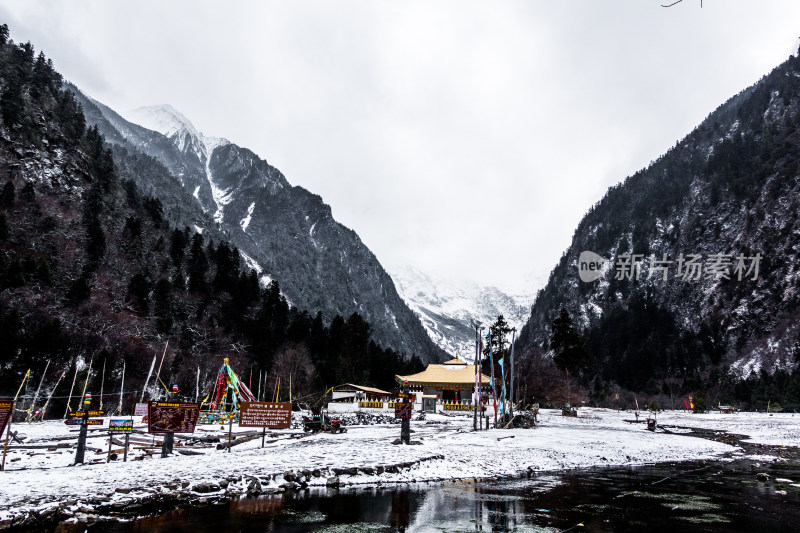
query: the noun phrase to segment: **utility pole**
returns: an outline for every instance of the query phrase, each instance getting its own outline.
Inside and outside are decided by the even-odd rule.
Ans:
[[[480,352],[481,374],[481,407],[483,407],[483,351],[479,347]],[[489,367],[491,370],[490,374],[494,379],[494,368],[492,365],[492,347],[489,345]],[[479,346],[483,344],[483,326],[481,326],[478,332],[478,344]],[[486,417],[486,429],[489,430],[489,415],[487,412]],[[494,380],[489,382],[492,388],[492,393],[494,393]],[[486,404],[489,405],[488,395],[487,391],[487,397]],[[483,410],[481,410],[481,414],[483,414]]]
[[[510,384],[510,395],[511,399],[510,414],[513,420],[514,414],[515,391],[514,384],[514,347],[516,328],[512,328],[512,339],[510,351],[510,365],[511,369]]]
[[[408,383],[405,381],[401,390],[405,395],[402,402],[404,405],[403,416],[401,419],[401,442],[406,445],[410,445],[410,419],[412,406],[408,405],[410,402],[410,395]]]
[[[482,384],[482,373],[480,370],[480,342],[479,329],[480,323],[476,322],[474,324],[476,332],[476,339],[474,364],[475,370],[475,383],[473,399],[473,431],[479,430],[478,421],[478,411],[481,404],[480,399]]]

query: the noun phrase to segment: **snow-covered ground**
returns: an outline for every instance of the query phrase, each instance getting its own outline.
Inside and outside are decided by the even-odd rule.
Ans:
[[[793,446],[800,446],[800,414],[788,413],[753,413],[747,412],[732,414],[724,414],[716,412],[704,414],[692,414],[680,411],[670,411],[662,414],[658,417],[659,424],[708,429],[722,431],[733,434],[748,435],[747,442],[770,445]]]
[[[412,421],[412,440],[421,444],[408,446],[391,444],[399,435],[399,425],[348,426],[348,433],[332,435],[325,433],[290,439],[298,430],[268,433],[266,446],[261,449],[261,438],[236,446],[229,452],[210,447],[197,449],[203,454],[137,459],[146,455],[140,447],[130,453],[127,462],[117,461],[71,466],[75,449],[62,447],[77,441],[77,431],[59,421],[14,425],[12,429],[26,435],[25,446],[44,446],[25,449],[10,447],[4,472],[0,472],[0,522],[30,511],[51,508],[67,500],[126,503],[157,494],[179,491],[190,492],[201,484],[211,484],[214,494],[245,493],[253,476],[259,480],[262,490],[279,490],[286,481],[285,472],[317,471],[303,479],[310,485],[325,485],[329,478],[337,475],[342,484],[369,484],[510,476],[527,472],[714,458],[727,453],[740,454],[742,449],[709,440],[678,434],[647,431],[642,423],[630,423],[633,413],[585,408],[578,418],[561,417],[558,411],[542,410],[536,429],[515,429],[472,432],[472,418],[464,415],[428,415],[425,421]],[[673,412],[659,414],[660,425],[719,429],[750,436],[754,442],[797,446],[800,433],[800,417],[789,414],[714,414],[701,415]],[[105,460],[108,441],[105,432],[91,432],[87,445],[100,451],[87,451],[86,460]],[[197,436],[228,436],[219,426],[198,426]],[[136,424],[137,430],[147,430],[142,424]],[[247,430],[233,426],[234,433]]]

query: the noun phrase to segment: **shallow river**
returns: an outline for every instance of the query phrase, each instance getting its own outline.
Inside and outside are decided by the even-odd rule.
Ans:
[[[531,531],[570,531],[575,532],[638,531],[731,531],[800,532],[800,466],[773,461],[760,462],[749,461],[667,464],[663,465],[585,470],[539,475],[531,479],[427,484],[365,488],[322,489],[244,499],[223,505],[179,509],[156,516],[129,522],[109,522],[96,524],[88,531],[137,532],[141,531],[213,533],[245,531],[271,532],[442,531],[526,532]],[[63,525],[60,531],[76,531]]]

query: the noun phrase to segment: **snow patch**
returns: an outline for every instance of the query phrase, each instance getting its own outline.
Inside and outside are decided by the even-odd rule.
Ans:
[[[255,201],[249,206],[246,217],[241,220],[240,223],[242,230],[246,232],[248,226],[249,226],[255,206]]]
[[[262,274],[263,269],[254,259],[244,252],[240,250],[239,252],[245,263],[249,269],[255,270],[258,275]],[[267,275],[262,277],[268,277]]]
[[[162,134],[170,140],[182,152],[191,151],[205,167],[206,178],[211,188],[212,196],[217,207],[214,217],[215,222],[219,223],[223,220],[224,208],[232,199],[232,191],[223,190],[214,183],[210,165],[212,154],[216,148],[231,143],[223,138],[206,136],[199,132],[189,120],[182,114],[169,105],[153,105],[139,108],[128,112],[125,116],[129,121]],[[199,186],[192,195],[199,199]]]

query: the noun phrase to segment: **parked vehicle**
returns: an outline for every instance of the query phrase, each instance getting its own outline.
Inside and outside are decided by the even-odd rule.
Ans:
[[[305,432],[329,432],[333,434],[347,432],[346,428],[342,426],[340,419],[333,419],[326,413],[322,413],[321,415],[303,416],[303,428]]]

